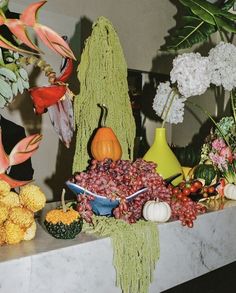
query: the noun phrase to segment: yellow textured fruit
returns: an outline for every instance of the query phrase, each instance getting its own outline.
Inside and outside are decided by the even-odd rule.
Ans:
[[[5,196],[9,193],[11,188],[9,184],[3,180],[0,180],[0,197]]]
[[[0,228],[0,246],[4,244],[6,241],[6,232],[5,227],[1,225]]]
[[[37,226],[35,220],[30,227],[26,230],[24,235],[23,240],[27,240],[27,241],[31,240],[35,237],[36,233]]]
[[[15,224],[8,220],[8,221],[5,222],[4,227],[5,225],[6,237],[6,243],[9,244],[16,244],[22,241],[24,236],[24,229],[22,229],[19,225]]]
[[[46,216],[46,221],[52,223],[52,224],[56,224],[60,222],[64,224],[68,224],[68,225],[72,223],[73,221],[77,220],[79,216],[80,216],[78,212],[72,209],[68,209],[65,213],[62,209],[55,209],[50,211],[49,211]]]
[[[7,206],[2,203],[0,203],[0,225],[5,221],[6,221],[8,217],[9,211],[7,207]]]
[[[22,227],[23,228],[28,228],[32,224],[34,220],[34,216],[32,212],[26,208],[22,207],[15,207],[11,209],[10,208],[9,217],[9,218],[13,223],[18,225]]]
[[[38,186],[34,185],[26,185],[21,188],[20,191],[19,195],[20,203],[31,211],[36,212],[40,210],[45,206],[46,200],[45,194],[44,194]]]
[[[2,197],[0,197],[0,203],[3,203],[4,204],[9,208],[20,206],[20,202],[18,194],[14,192],[9,192],[6,196]]]

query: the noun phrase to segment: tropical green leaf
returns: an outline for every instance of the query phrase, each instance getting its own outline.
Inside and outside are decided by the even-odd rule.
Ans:
[[[189,9],[189,15],[183,17],[184,23],[183,27],[177,30],[174,35],[169,38],[166,45],[162,47],[169,49],[167,50],[173,49],[177,50],[181,49],[188,48],[195,44],[206,41],[210,36],[210,35],[218,30],[232,33],[236,33],[236,14],[230,13],[228,10],[232,7],[236,0],[227,0],[220,8],[217,4],[213,4],[205,0],[179,0],[183,5]]]
[[[215,25],[215,21],[214,17],[216,14],[220,14],[221,10],[216,6],[210,3],[205,0],[178,0],[185,6],[186,6],[191,9],[192,12],[204,21],[210,24]]]
[[[229,0],[225,2],[221,8],[222,11],[227,11],[232,8],[235,2],[235,0]]]
[[[223,9],[214,5],[210,3],[205,0],[180,0],[181,3],[189,8],[192,12],[193,13],[203,20],[213,25],[216,23],[215,17],[218,16],[222,16],[227,19],[225,20],[230,20],[235,21],[236,19],[236,15],[227,11],[226,7],[229,9],[233,4],[234,3],[230,3],[226,2],[227,6]],[[232,1],[235,2],[235,1],[236,0]]]
[[[220,27],[228,32],[232,33],[236,33],[236,27],[234,23],[235,22],[233,22],[229,20],[224,20],[223,18],[216,16],[215,17],[216,23],[218,27]]]
[[[1,79],[0,80],[0,93],[4,98],[8,100],[8,99],[12,98],[13,94],[11,88],[11,87],[5,80]]]
[[[194,16],[188,16],[184,18],[185,22],[185,23],[184,27],[176,31],[175,35],[170,39],[166,46],[167,50],[178,50],[182,49],[189,48],[195,44],[205,41],[210,37],[210,35],[216,31],[216,26],[209,24]]]
[[[4,108],[5,107],[7,103],[4,97],[0,94],[0,108]]]

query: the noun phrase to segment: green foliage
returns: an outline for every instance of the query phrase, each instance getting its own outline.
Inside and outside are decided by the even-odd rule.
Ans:
[[[184,147],[173,147],[172,149],[181,165],[182,166],[193,167],[199,163],[200,159],[200,149],[198,150],[195,149],[193,145],[188,145]]]
[[[188,8],[188,15],[183,16],[183,26],[179,29],[171,36],[169,41],[165,44],[164,48],[166,48],[169,50],[177,50],[182,49],[189,48],[196,44],[206,41],[210,36],[213,33],[217,31],[221,32],[236,33],[236,27],[235,23],[236,19],[236,15],[228,11],[234,4],[235,0],[231,0],[227,1],[221,6],[217,6],[217,4],[212,4],[205,0],[179,0],[181,4]]]
[[[8,50],[2,50],[0,47],[0,108],[3,108],[12,102],[14,97],[19,93],[23,93],[24,90],[29,88],[28,74],[26,70],[22,66],[20,62],[22,56],[15,52]]]
[[[215,26],[205,22],[199,18],[193,15],[189,15],[184,17],[184,25],[181,29],[177,30],[176,31],[175,33],[171,38],[166,47],[169,50],[178,50],[192,47],[194,44],[203,42],[207,40],[210,36],[212,33],[216,32],[216,28]]]

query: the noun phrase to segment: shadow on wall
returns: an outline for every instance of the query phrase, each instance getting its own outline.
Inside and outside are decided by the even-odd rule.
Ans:
[[[50,187],[53,193],[53,201],[60,200],[63,187],[65,189],[65,183],[72,175],[72,171],[73,159],[75,151],[76,136],[76,132],[75,130],[71,144],[68,150],[59,140],[58,145],[58,151],[57,156],[55,173],[50,177],[45,179],[45,183]],[[92,29],[92,21],[84,17],[77,23],[76,27],[75,32],[69,43],[77,59],[74,63],[74,67],[73,72],[69,81],[70,88],[75,94],[79,94],[79,83],[77,77],[77,68],[80,61],[82,51],[83,51],[85,40],[90,36]],[[71,199],[75,196],[66,188],[67,192],[67,199]]]

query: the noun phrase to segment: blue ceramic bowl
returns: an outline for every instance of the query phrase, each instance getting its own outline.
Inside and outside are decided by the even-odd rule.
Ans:
[[[69,181],[67,181],[66,184],[70,190],[78,196],[78,195],[83,194],[91,195],[95,198],[91,202],[92,209],[93,211],[96,215],[107,216],[111,216],[112,214],[112,210],[118,206],[119,205],[119,201],[118,199],[114,200],[112,200],[104,196],[96,194],[76,184]],[[147,191],[148,188],[144,188],[125,198],[129,201],[133,199],[140,194],[146,191]]]

